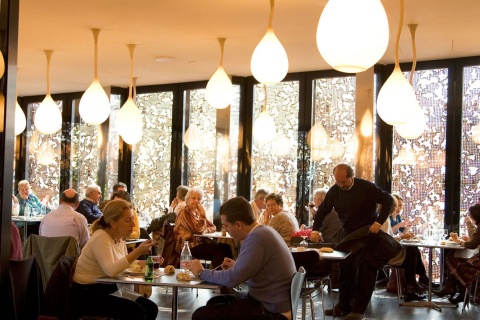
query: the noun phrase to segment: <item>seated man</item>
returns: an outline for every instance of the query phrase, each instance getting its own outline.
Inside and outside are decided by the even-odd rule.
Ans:
[[[87,187],[85,193],[86,197],[81,201],[78,206],[76,211],[82,214],[86,217],[88,223],[91,224],[96,220],[99,219],[102,214],[98,206],[98,204],[101,198],[102,194],[99,186],[95,185],[91,185]]]
[[[61,193],[59,200],[60,204],[58,208],[52,211],[44,217],[40,225],[39,233],[41,236],[52,237],[71,236],[75,238],[80,248],[84,247],[90,237],[87,220],[83,215],[75,211],[75,210],[79,204],[79,195],[74,189],[68,189]]]
[[[118,191],[123,191],[128,192],[126,184],[122,182],[117,182],[119,183],[114,184],[112,188],[112,194]],[[111,199],[109,200],[105,200],[101,202],[98,206],[100,210],[101,211],[102,211]]]
[[[256,219],[259,223],[263,223],[263,212],[266,207],[265,204],[265,198],[268,194],[266,190],[264,189],[258,189],[254,196],[254,199],[249,203],[252,207],[253,212]]]
[[[298,222],[293,214],[289,210],[283,209],[283,200],[280,194],[271,193],[265,198],[266,206],[266,211],[264,215],[264,224],[268,225],[277,231],[282,237],[287,245],[288,246],[290,245],[291,235],[299,230]]]
[[[222,225],[228,233],[238,241],[242,241],[242,249],[236,261],[226,258],[222,264],[222,270],[204,270],[199,260],[193,260],[188,267],[193,273],[205,281],[229,287],[235,287],[246,281],[248,285],[248,295],[228,296],[217,296],[209,300],[206,306],[198,308],[192,315],[192,320],[215,319],[286,319],[291,319],[290,298],[290,284],[292,277],[296,270],[292,255],[277,232],[266,226],[258,223],[255,219],[250,205],[247,200],[242,197],[236,197],[229,200],[219,208]]]

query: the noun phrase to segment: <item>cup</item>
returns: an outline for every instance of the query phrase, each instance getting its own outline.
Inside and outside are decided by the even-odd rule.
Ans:
[[[156,255],[154,256],[150,256],[153,262],[153,266],[155,270],[158,270],[160,267],[160,256]]]

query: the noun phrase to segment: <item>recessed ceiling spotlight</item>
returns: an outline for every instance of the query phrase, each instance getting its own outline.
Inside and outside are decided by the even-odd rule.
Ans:
[[[194,64],[198,62],[196,61],[192,61],[194,60],[188,62],[191,64]]]
[[[154,60],[157,62],[167,62],[173,60],[173,57],[167,56],[158,56],[157,58],[156,56]]]

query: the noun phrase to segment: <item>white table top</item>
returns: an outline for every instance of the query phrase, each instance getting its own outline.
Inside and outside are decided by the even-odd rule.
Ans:
[[[298,251],[298,248],[291,248],[290,251],[295,252],[316,251],[319,255],[320,259],[331,260],[343,260],[347,258],[350,254],[350,252],[346,252],[338,251],[335,250],[331,253],[322,252],[318,251],[321,249],[308,248],[302,251]]]
[[[38,222],[42,221],[43,217],[43,216],[28,217],[26,216],[12,216],[12,221],[23,222]]]
[[[401,240],[400,243],[404,246],[412,246],[430,248],[436,248],[455,249],[459,249],[461,250],[466,249],[458,244],[448,241],[443,244],[440,242],[417,241],[409,241]]]
[[[225,236],[222,235],[222,232],[213,232],[213,233],[195,234],[193,235],[196,237],[216,238],[223,239],[233,239],[235,238],[231,237],[227,232]]]

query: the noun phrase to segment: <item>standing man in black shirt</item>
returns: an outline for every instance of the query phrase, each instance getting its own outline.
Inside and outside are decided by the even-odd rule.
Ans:
[[[319,230],[328,214],[335,209],[342,223],[341,240],[350,234],[364,227],[369,228],[369,234],[377,234],[390,213],[393,203],[392,197],[387,193],[368,181],[354,177],[353,169],[348,164],[339,164],[334,169],[333,173],[336,184],[329,189],[324,200],[318,209],[314,217],[313,230]],[[339,278],[340,282],[339,303],[332,309],[325,310],[325,315],[336,316],[347,315],[347,319],[362,319],[374,289],[377,268],[371,267],[366,260],[366,249],[355,251],[340,263],[340,273]],[[318,233],[313,232],[311,238],[313,242],[323,241]],[[382,205],[380,214],[376,216],[377,203]]]

